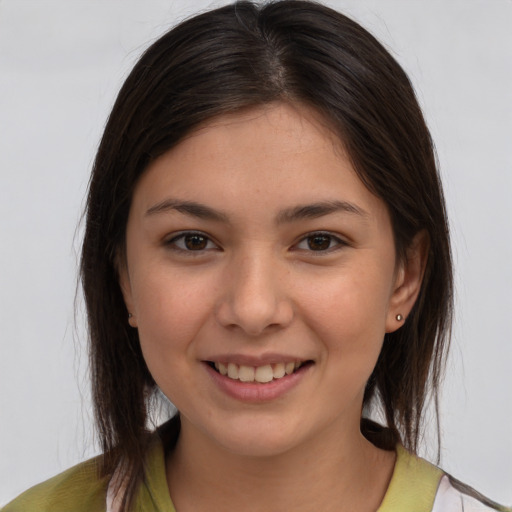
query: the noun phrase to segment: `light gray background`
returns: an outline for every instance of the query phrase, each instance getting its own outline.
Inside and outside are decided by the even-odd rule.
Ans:
[[[87,385],[82,313],[79,306],[75,328],[73,303],[80,232],[77,228],[91,164],[104,122],[123,78],[145,46],[186,14],[225,2],[189,1],[0,0],[0,419],[0,504],[32,485],[95,453]],[[355,17],[383,41],[411,75],[437,145],[451,218],[457,274],[457,313],[453,349],[442,403],[443,437],[442,464],[445,469],[499,501],[512,504],[512,419],[511,388],[512,336],[510,332],[512,309],[512,203],[512,2],[508,0],[332,0],[327,3]]]

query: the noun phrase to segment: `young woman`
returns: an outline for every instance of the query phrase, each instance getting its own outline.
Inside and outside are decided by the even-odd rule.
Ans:
[[[168,32],[145,52],[122,88],[105,129],[90,184],[81,271],[89,321],[94,402],[103,455],[78,466],[26,492],[4,509],[8,512],[18,510],[200,511],[223,510],[417,511],[504,510],[414,455],[420,441],[427,398],[436,397],[449,337],[452,307],[452,269],[445,207],[430,136],[407,76],[385,49],[363,28],[339,13],[311,2],[283,1],[259,6],[244,1],[196,16]],[[153,433],[148,428],[148,412],[159,392],[166,396],[179,412]],[[369,419],[381,416],[384,426]]]

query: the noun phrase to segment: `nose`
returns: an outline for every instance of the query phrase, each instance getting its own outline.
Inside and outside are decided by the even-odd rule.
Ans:
[[[285,328],[292,322],[294,311],[289,288],[287,284],[287,271],[269,257],[254,254],[231,262],[225,273],[225,279],[221,286],[222,290],[216,310],[217,320],[223,326],[229,328],[240,328],[246,335],[257,336],[270,331]]]

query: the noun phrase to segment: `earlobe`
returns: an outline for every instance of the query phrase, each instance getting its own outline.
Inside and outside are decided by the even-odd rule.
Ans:
[[[386,322],[386,333],[394,332],[402,326],[413,307],[420,292],[428,257],[429,247],[429,238],[426,231],[420,231],[415,236],[410,246],[406,252],[406,256],[397,269],[393,292],[390,300]]]
[[[135,328],[139,327],[138,326],[136,319],[132,313],[128,313],[128,322],[131,327]]]

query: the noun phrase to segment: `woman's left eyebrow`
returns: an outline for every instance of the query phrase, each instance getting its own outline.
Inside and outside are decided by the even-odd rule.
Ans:
[[[331,214],[340,212],[352,214],[367,220],[369,216],[365,210],[354,204],[346,201],[332,200],[303,205],[298,205],[298,206],[283,210],[277,215],[277,224],[287,223],[307,219],[312,219],[322,217]]]

